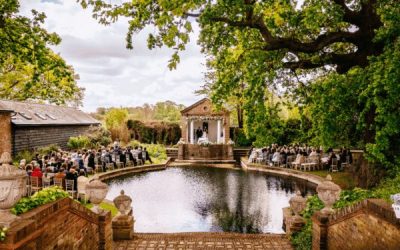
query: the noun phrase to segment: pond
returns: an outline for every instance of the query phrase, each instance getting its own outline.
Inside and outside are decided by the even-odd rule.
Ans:
[[[282,208],[289,206],[289,199],[294,196],[296,190],[300,190],[303,195],[314,194],[315,188],[308,183],[297,179],[273,176],[263,173],[205,167],[172,167],[162,171],[144,173],[121,177],[108,181],[110,188],[106,199],[113,200],[119,193],[122,188],[133,200],[133,214],[136,220],[134,227],[135,232],[157,232],[161,233],[184,232],[229,232],[252,233],[283,233],[282,226],[283,215]]]

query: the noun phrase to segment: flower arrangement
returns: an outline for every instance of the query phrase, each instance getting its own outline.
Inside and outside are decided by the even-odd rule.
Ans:
[[[204,141],[197,143],[201,146],[207,147],[208,146],[212,145],[213,143],[209,141]]]

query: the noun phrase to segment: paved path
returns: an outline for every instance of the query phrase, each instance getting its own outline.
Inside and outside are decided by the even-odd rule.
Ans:
[[[114,243],[114,249],[119,250],[172,250],[219,249],[246,250],[244,249],[277,249],[281,250],[286,249],[293,249],[285,235],[253,234],[218,233],[179,233],[177,234],[135,234],[135,239],[128,241],[118,241]]]

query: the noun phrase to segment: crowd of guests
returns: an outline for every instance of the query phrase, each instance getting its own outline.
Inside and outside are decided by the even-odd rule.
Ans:
[[[268,164],[273,165],[286,165],[284,166],[298,165],[306,163],[307,158],[315,159],[315,163],[323,166],[324,167],[328,168],[335,162],[339,169],[337,170],[341,170],[342,163],[352,164],[352,155],[350,152],[350,150],[344,147],[339,150],[339,152],[334,152],[333,148],[329,148],[325,153],[322,147],[314,147],[306,145],[297,145],[297,144],[288,146],[286,145],[281,146],[277,144],[271,144],[273,145],[262,148],[256,148],[252,147],[248,153],[249,162],[256,162]]]
[[[153,163],[147,150],[147,149],[140,146],[122,148],[117,141],[112,147],[102,147],[98,149],[85,149],[68,152],[61,150],[42,155],[36,154],[29,163],[24,159],[20,160],[19,168],[25,170],[28,176],[34,177],[38,177],[40,186],[42,186],[44,178],[49,179],[53,185],[55,180],[53,179],[74,180],[75,191],[78,187],[78,178],[87,178],[88,174],[100,171],[105,173],[111,164],[112,168],[123,167],[130,165],[136,166],[145,164],[146,161]]]

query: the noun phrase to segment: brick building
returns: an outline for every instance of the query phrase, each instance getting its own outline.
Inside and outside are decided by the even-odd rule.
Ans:
[[[24,150],[30,150],[39,147],[46,146],[52,144],[56,144],[65,149],[69,137],[81,135],[85,133],[90,126],[97,126],[101,123],[89,115],[79,110],[72,108],[52,105],[10,101],[6,100],[0,100],[0,156],[4,151],[12,152],[14,155]]]

